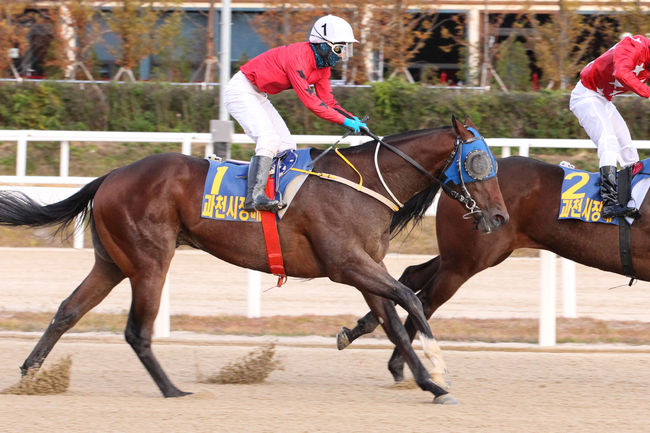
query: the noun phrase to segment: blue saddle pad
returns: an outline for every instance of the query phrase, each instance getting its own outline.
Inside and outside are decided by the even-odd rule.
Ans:
[[[569,168],[563,166],[564,174],[559,214],[557,219],[575,219],[587,222],[597,222],[618,225],[618,218],[602,218],[602,211],[603,203],[600,194],[600,174]],[[650,159],[642,160],[643,168],[632,179],[631,186],[632,190],[636,184],[643,179],[650,177]]]
[[[209,160],[210,164],[205,182],[201,213],[201,218],[235,221],[247,221],[258,222],[262,220],[258,211],[250,212],[243,210],[243,206],[246,194],[248,164],[229,161],[222,162]],[[288,184],[301,173],[290,169],[294,168],[311,171],[312,161],[309,148],[295,151],[288,151],[279,156],[274,163],[276,170],[276,199],[281,199]]]

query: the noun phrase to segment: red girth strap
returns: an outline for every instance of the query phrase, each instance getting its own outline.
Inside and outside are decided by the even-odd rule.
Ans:
[[[276,220],[276,214],[269,211],[260,211],[262,225],[266,246],[268,261],[271,273],[279,277],[277,285],[279,288],[287,279],[283,262]],[[269,198],[274,198],[275,194],[274,178],[269,177],[267,183],[265,191]]]

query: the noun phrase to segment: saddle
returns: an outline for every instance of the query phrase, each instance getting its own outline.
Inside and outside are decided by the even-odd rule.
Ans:
[[[562,164],[564,172],[560,208],[558,219],[572,219],[587,222],[619,225],[619,250],[623,273],[631,279],[629,284],[631,285],[635,278],[631,255],[631,236],[630,225],[636,220],[630,217],[603,218],[601,214],[603,206],[599,188],[600,174],[575,169]],[[650,187],[650,159],[646,159],[632,166],[618,171],[618,201],[620,205],[638,208],[643,201]]]
[[[261,222],[260,212],[250,212],[243,210],[243,204],[245,200],[248,170],[248,164],[237,161],[225,161],[208,159],[210,165],[206,176],[201,214],[201,218],[234,221]],[[295,193],[306,177],[292,168],[311,169],[312,163],[309,148],[300,150],[283,152],[275,158],[271,168],[271,177],[274,181],[275,187],[272,192],[274,197],[287,203],[287,207],[277,214],[278,220],[282,217],[290,205]],[[289,188],[292,183],[298,184]]]

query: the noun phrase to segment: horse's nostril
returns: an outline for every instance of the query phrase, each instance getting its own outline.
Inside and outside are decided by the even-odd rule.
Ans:
[[[506,223],[507,222],[507,218],[504,216],[500,214],[496,214],[494,217],[495,225],[498,227]]]

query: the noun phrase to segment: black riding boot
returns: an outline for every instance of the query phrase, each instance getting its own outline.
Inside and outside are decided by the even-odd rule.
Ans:
[[[273,160],[269,157],[263,156],[253,156],[250,162],[248,173],[247,186],[247,193],[243,209],[249,212],[259,210],[277,212],[285,206],[284,202],[268,198],[265,191],[270,168]]]
[[[617,174],[615,166],[604,166],[600,168],[601,181],[600,190],[601,197],[603,200],[603,206],[602,217],[607,218],[618,217],[623,216],[638,217],[639,213],[638,209],[625,206],[619,203],[617,188]]]

